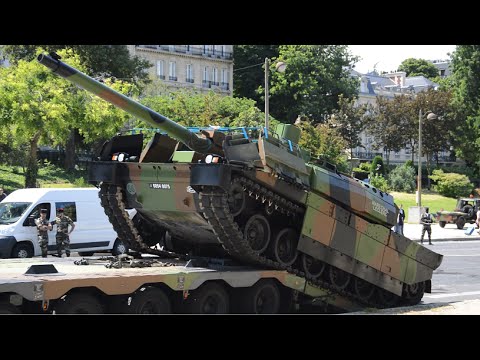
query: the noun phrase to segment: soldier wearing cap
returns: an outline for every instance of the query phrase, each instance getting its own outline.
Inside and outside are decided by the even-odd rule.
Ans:
[[[64,215],[64,209],[60,207],[57,211],[58,214],[53,223],[57,225],[57,232],[56,236],[57,252],[59,257],[63,256],[62,255],[62,250],[64,247],[67,258],[70,256],[70,243],[69,234],[74,230],[75,226],[74,222],[68,216]],[[68,231],[68,225],[72,226],[71,227],[70,231]]]
[[[41,209],[40,212],[40,217],[35,220],[35,221],[37,228],[38,239],[42,254],[42,257],[47,257],[48,234],[48,230],[52,231],[52,226],[48,221],[46,217],[47,213],[47,209]]]

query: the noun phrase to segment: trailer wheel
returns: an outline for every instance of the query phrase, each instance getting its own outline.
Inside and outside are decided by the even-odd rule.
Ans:
[[[237,303],[237,309],[239,313],[258,314],[276,314],[280,312],[281,298],[280,290],[277,285],[273,280],[268,279],[264,279],[257,282],[253,287],[247,288],[239,289],[235,300]]]
[[[460,216],[457,220],[456,224],[458,229],[463,229],[464,226],[466,221],[465,222],[465,218],[462,216]]]
[[[1,301],[0,304],[0,314],[18,314],[22,312],[17,308],[17,307],[6,301]]]
[[[201,314],[225,314],[229,312],[229,296],[224,287],[216,283],[206,283],[198,289],[193,291],[184,303],[186,312],[188,313]]]
[[[440,221],[439,224],[440,227],[443,228],[446,226],[446,222],[444,221]]]
[[[90,294],[84,293],[76,293],[68,294],[65,298],[58,300],[58,301],[55,307],[55,314],[103,314],[103,308],[97,298]]]
[[[131,304],[125,308],[128,314],[167,314],[171,313],[171,305],[168,296],[161,290],[157,288],[153,287],[147,287],[141,289],[132,295]]]

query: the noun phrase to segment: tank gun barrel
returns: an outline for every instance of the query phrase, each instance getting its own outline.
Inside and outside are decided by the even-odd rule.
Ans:
[[[66,79],[77,86],[90,92],[109,102],[115,106],[141,119],[152,126],[159,128],[167,133],[172,137],[182,142],[192,150],[201,153],[207,153],[212,150],[212,140],[205,138],[201,138],[182,126],[176,123],[172,120],[162,115],[116,91],[76,69],[62,62],[55,56],[50,56],[45,54],[41,54],[36,58],[39,62],[48,68],[55,74]]]

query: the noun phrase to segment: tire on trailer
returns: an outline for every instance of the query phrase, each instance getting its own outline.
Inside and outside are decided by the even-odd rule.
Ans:
[[[21,312],[18,308],[7,301],[0,301],[0,314],[20,314]]]
[[[222,285],[212,282],[207,282],[197,289],[193,290],[183,305],[186,313],[201,314],[225,314],[229,313],[229,305],[230,305],[228,292],[226,290]]]
[[[248,288],[242,288],[236,289],[235,304],[235,309],[238,313],[257,314],[276,314],[280,312],[281,304],[281,293],[279,288],[275,281],[271,279],[262,279],[253,286]]]
[[[439,225],[442,229],[443,228],[446,226],[446,221],[439,221]]]
[[[171,314],[171,304],[168,296],[161,289],[151,286],[143,287],[132,295],[130,305],[126,305],[125,308],[127,314]]]
[[[464,217],[462,216],[460,216],[457,220],[456,222],[457,228],[461,230],[464,226],[466,222]]]
[[[82,292],[73,292],[75,293],[68,294],[63,298],[59,299],[54,309],[56,314],[103,314],[104,312],[103,308],[99,300],[93,295],[88,293]]]

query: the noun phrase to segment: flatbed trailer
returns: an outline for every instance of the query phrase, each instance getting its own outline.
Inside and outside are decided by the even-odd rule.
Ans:
[[[46,313],[50,314],[75,313],[151,314],[174,313],[293,313],[314,305],[318,312],[350,312],[365,308],[353,300],[327,289],[320,288],[299,276],[283,271],[232,265],[218,261],[213,262],[203,259],[185,261],[168,259],[146,258],[138,260],[109,258],[56,258],[0,259],[0,313]]]

